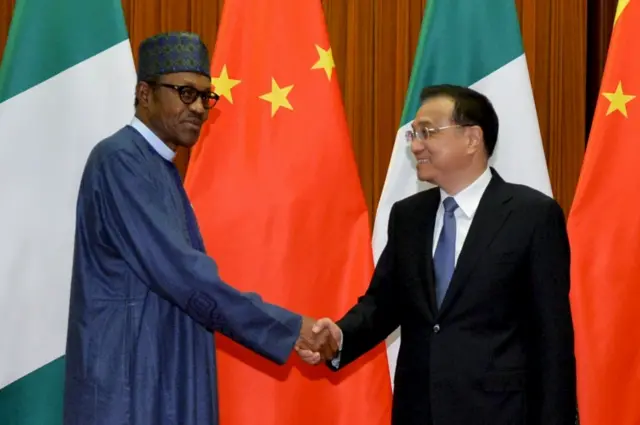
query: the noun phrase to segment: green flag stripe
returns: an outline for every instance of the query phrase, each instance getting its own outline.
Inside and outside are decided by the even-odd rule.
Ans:
[[[5,387],[0,390],[0,422],[4,425],[33,425],[37,424],[58,425],[62,424],[63,414],[63,403],[64,371],[65,367],[64,356],[55,360]]]
[[[127,39],[128,37],[120,0],[17,0],[9,32],[7,43],[0,70],[0,103],[91,57],[96,54]],[[92,101],[90,89],[85,92],[88,102]],[[95,84],[109,84],[109,81],[96,81]]]
[[[513,0],[470,1],[466,0],[429,0],[427,4],[422,25],[417,49],[400,126],[412,120],[419,106],[419,97],[421,89],[425,86],[444,83],[469,86],[523,54],[522,42],[516,7]]]

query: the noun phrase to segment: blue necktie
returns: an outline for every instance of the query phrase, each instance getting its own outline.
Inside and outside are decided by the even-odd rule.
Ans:
[[[455,200],[451,197],[447,197],[443,202],[444,210],[445,210],[442,230],[439,237],[435,253],[433,258],[435,275],[436,291],[436,300],[439,309],[447,291],[455,266],[455,251],[456,229],[456,224],[454,212],[458,206]]]

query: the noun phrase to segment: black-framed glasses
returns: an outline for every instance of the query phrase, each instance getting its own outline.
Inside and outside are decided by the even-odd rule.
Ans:
[[[214,92],[208,90],[200,91],[191,86],[183,85],[178,85],[156,82],[149,82],[147,84],[161,86],[175,90],[184,104],[189,105],[195,102],[197,98],[201,98],[204,109],[210,109],[215,106],[219,99],[219,95]]]

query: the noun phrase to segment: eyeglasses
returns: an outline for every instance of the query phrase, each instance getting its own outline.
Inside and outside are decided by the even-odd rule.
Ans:
[[[416,130],[414,129],[408,130],[405,134],[406,141],[410,143],[416,140],[423,142],[427,140],[431,137],[446,129],[451,128],[457,128],[469,126],[467,125],[454,124],[456,125],[449,125],[440,127],[432,128],[422,127]]]
[[[214,107],[219,99],[219,95],[213,92],[207,90],[203,91],[200,91],[191,86],[184,86],[155,82],[148,82],[148,84],[160,86],[172,89],[178,92],[179,97],[184,104],[189,105],[195,102],[197,98],[201,98],[204,109],[210,109]]]

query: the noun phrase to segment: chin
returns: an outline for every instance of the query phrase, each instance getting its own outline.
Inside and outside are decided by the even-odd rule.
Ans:
[[[197,143],[198,139],[199,133],[194,135],[192,134],[186,137],[182,137],[180,140],[180,146],[187,148],[191,148],[192,147]]]
[[[432,183],[436,176],[436,172],[430,164],[421,164],[417,166],[416,174],[417,172],[417,178],[421,181],[425,182]]]

